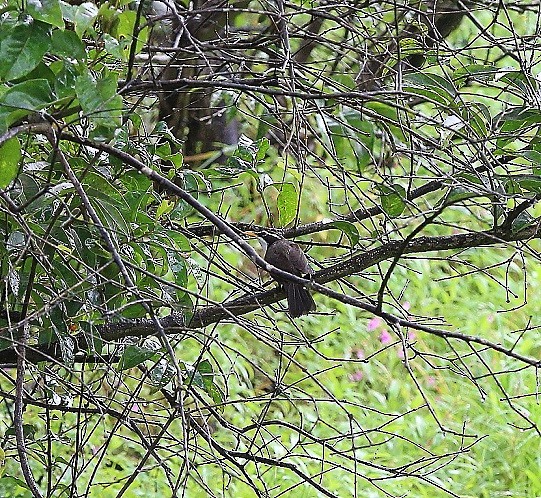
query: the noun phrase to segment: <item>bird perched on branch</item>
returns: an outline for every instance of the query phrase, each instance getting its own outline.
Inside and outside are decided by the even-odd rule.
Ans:
[[[300,277],[309,278],[314,272],[310,266],[305,254],[298,244],[292,241],[283,238],[277,234],[269,231],[260,231],[256,233],[252,232],[248,232],[248,234],[257,236],[266,250],[264,259],[268,263],[279,269]],[[309,291],[302,284],[288,280],[280,276],[271,273],[272,278],[282,285],[286,291],[290,318],[296,318],[316,310],[316,305]]]

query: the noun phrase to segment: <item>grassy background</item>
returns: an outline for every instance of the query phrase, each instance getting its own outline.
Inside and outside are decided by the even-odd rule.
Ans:
[[[276,458],[294,454],[291,460],[311,474],[322,472],[321,482],[338,496],[386,496],[444,497],[450,491],[462,497],[541,497],[540,437],[521,414],[535,423],[540,423],[536,373],[498,353],[459,341],[447,341],[423,332],[402,330],[402,338],[396,335],[382,321],[318,295],[318,314],[301,319],[296,330],[284,317],[273,327],[261,311],[255,319],[272,338],[283,340],[282,348],[294,362],[264,344],[258,333],[233,326],[221,326],[217,335],[236,352],[212,347],[212,354],[223,369],[231,405],[225,409],[229,420],[241,427],[257,420],[287,421],[333,443],[334,449],[350,450],[354,444],[359,462],[355,480],[352,462],[328,453],[279,424],[248,433]],[[525,266],[520,252],[511,247],[499,247],[463,251],[449,259],[450,253],[430,254],[428,259],[408,258],[394,271],[386,301],[396,300],[414,319],[425,316],[433,317],[432,325],[512,347],[525,327],[530,326],[514,350],[534,358],[539,357],[541,344],[537,330],[539,311],[539,264],[531,257]],[[288,472],[274,468],[261,476],[275,495],[299,481]],[[360,277],[350,280],[367,294],[376,293],[378,280]],[[253,496],[249,489],[235,481],[229,483],[224,496]],[[270,402],[269,379],[281,379],[285,394]],[[422,468],[416,476],[391,477],[377,467],[401,468],[407,474]],[[295,496],[310,497],[323,496],[305,485],[290,491]],[[211,467],[201,470],[207,482],[219,482],[222,473]],[[429,233],[448,232],[448,227],[431,227]],[[326,257],[315,249],[309,253],[317,260]],[[446,222],[460,222],[456,211]],[[248,465],[253,477],[263,471]],[[195,482],[188,495],[199,496]],[[539,250],[537,240],[528,247]],[[224,434],[224,442],[233,442]],[[318,458],[326,458],[322,467]]]
[[[257,328],[223,324],[205,332],[217,338],[204,353],[220,371],[219,383],[228,391],[223,416],[238,428],[262,421],[278,422],[239,438],[210,420],[214,437],[227,448],[247,449],[251,440],[264,447],[260,455],[276,459],[286,456],[309,475],[322,474],[316,480],[338,496],[382,497],[386,496],[445,497],[448,490],[462,497],[541,497],[541,440],[521,414],[539,424],[540,413],[535,372],[497,353],[456,341],[448,342],[426,333],[401,330],[401,338],[374,317],[318,295],[318,314],[300,319],[294,327],[283,313],[267,316],[265,309],[251,315]],[[540,249],[538,240],[527,244],[535,256],[524,259],[513,247],[482,248],[459,252],[450,260],[449,252],[403,259],[390,280],[386,300],[414,320],[433,316],[432,325],[480,337],[511,347],[526,327],[530,327],[515,348],[519,353],[535,358],[540,357],[539,322],[540,267],[535,255]],[[111,417],[91,417],[82,450],[89,467],[76,485],[83,491],[96,465],[100,465],[89,497],[114,498],[122,485],[122,477],[134,473],[145,452],[129,430],[116,428]],[[205,485],[217,496],[244,498],[255,496],[236,468],[227,469],[239,478],[231,480],[219,466],[202,464],[208,449],[199,438],[186,442],[195,457],[184,496],[195,497],[207,496]],[[273,497],[291,488],[289,495],[301,498],[322,496],[287,470],[247,464],[248,476],[265,482]],[[243,187],[224,191],[222,202],[238,221],[266,222],[263,203],[251,196],[255,190]],[[52,419],[55,476],[73,456],[74,432],[80,421],[74,413]],[[170,496],[171,490],[160,469],[149,462],[124,497]],[[327,191],[307,180],[302,194],[304,223],[332,215],[325,211]],[[423,233],[437,235],[453,233],[453,227],[479,229],[477,218],[462,207],[446,211],[445,225],[432,226]],[[15,458],[6,460],[5,474],[18,477],[0,479],[0,496],[31,496],[16,480],[21,475]],[[159,452],[176,475],[184,475],[184,446],[165,443]],[[146,385],[139,395],[145,402],[138,407],[147,417],[160,416],[160,395]],[[103,394],[113,408],[122,410],[124,400],[118,389],[119,375],[111,369]],[[373,296],[381,279],[375,268],[349,281],[362,292]],[[286,427],[287,422],[349,454],[353,445],[358,464],[323,449],[308,437]],[[183,362],[195,361],[202,353],[200,338],[182,341],[178,355]],[[28,407],[24,420],[31,420],[36,432],[36,445],[44,445],[47,437],[43,420],[36,409]],[[222,248],[222,256],[235,267],[253,273],[248,263],[243,268],[238,253]],[[231,290],[210,282],[207,295],[216,301],[225,298]],[[278,156],[269,159],[269,171],[278,182],[282,177]],[[138,372],[133,370],[122,381],[127,393],[138,383]],[[314,246],[309,253],[317,261],[329,260],[329,253]],[[330,193],[332,202],[343,206],[344,190],[337,189]],[[5,428],[12,426],[9,410],[0,411],[0,420]],[[102,376],[99,367],[83,375],[86,383]],[[367,224],[362,234],[368,247],[374,227]],[[181,439],[182,423],[172,424],[169,431]],[[53,496],[69,496],[69,488],[58,487]],[[104,444],[108,445],[103,461],[94,456]],[[402,469],[401,477],[391,475],[380,468]],[[359,181],[355,188],[368,190],[370,181]],[[62,481],[68,487],[73,477],[66,470]],[[502,105],[493,100],[486,89],[488,106]],[[474,36],[462,27],[460,36],[469,39]],[[484,96],[475,92],[467,98],[477,101]],[[277,192],[266,200],[273,207]],[[385,273],[389,263],[381,263],[380,273]],[[272,389],[278,380],[281,385],[278,393]],[[284,354],[276,353],[277,344]]]
[[[317,294],[318,313],[291,323],[283,312],[275,314],[266,309],[253,313],[248,326],[223,324],[203,332],[215,340],[203,348],[204,334],[183,341],[177,350],[181,361],[194,362],[202,355],[213,360],[219,382],[227,392],[223,416],[237,428],[259,423],[260,428],[247,430],[239,436],[208,419],[214,438],[224,446],[242,451],[259,444],[261,456],[279,460],[285,457],[336,495],[372,497],[395,496],[432,497],[449,496],[445,489],[463,497],[541,497],[541,446],[539,436],[521,415],[540,423],[536,373],[502,355],[457,341],[447,341],[424,332],[401,330],[399,335],[370,315]],[[431,325],[481,337],[510,348],[528,325],[515,349],[518,353],[539,358],[541,344],[536,327],[539,323],[539,265],[533,256],[525,258],[515,248],[501,246],[404,258],[394,272],[384,299],[390,308],[415,320],[432,316]],[[131,431],[116,427],[110,417],[89,417],[82,452],[89,465],[76,484],[83,491],[96,465],[98,469],[89,497],[115,497],[123,484],[122,477],[133,474],[145,453]],[[187,441],[193,460],[187,487],[178,494],[190,497],[213,496],[236,497],[255,496],[237,469],[205,463],[209,449],[199,437]],[[250,478],[264,482],[271,496],[317,497],[322,495],[286,469],[249,464],[245,468]],[[73,412],[53,419],[52,453],[58,470],[73,457],[74,431],[81,422]],[[135,368],[121,375],[112,368],[105,373],[110,386],[103,386],[103,393],[114,408],[121,411],[141,376]],[[171,496],[170,487],[161,470],[149,460],[125,496]],[[160,453],[175,475],[184,475],[185,448],[182,442],[182,424],[180,420],[168,429],[176,438],[164,439]],[[383,262],[380,268],[349,279],[352,286],[373,297],[389,262]],[[147,385],[141,389],[139,410],[159,421],[163,402],[160,394]],[[450,209],[442,225],[428,227],[425,234],[447,234],[463,223],[464,209]],[[36,445],[45,445],[46,428],[36,409],[28,407],[25,417],[36,428]],[[31,496],[13,479],[0,479],[0,496]],[[253,271],[248,263],[239,262],[239,254],[224,246],[221,255],[242,271]],[[78,372],[87,384],[102,377],[104,366],[96,366],[94,371]],[[313,246],[308,253],[316,261],[329,260],[329,249]],[[213,299],[224,299],[231,290],[214,284],[208,290]],[[5,475],[19,476],[17,460],[8,459]],[[315,191],[307,196],[315,206],[324,193]],[[69,488],[58,487],[53,496],[69,496]],[[538,240],[527,245],[534,254],[540,249]],[[8,413],[0,413],[6,427],[12,425]],[[68,470],[62,479],[68,487],[72,479]],[[354,454],[357,464],[337,453]],[[311,438],[329,443],[325,450]],[[107,448],[102,461],[98,458],[105,443]],[[367,228],[364,244],[372,244]],[[383,469],[400,469],[399,476]],[[300,427],[306,432],[301,435],[291,427]],[[157,427],[149,426],[144,429],[154,434]],[[239,196],[236,203],[249,202]]]

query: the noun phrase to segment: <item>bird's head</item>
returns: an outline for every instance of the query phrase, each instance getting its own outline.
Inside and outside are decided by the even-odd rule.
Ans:
[[[243,232],[250,237],[257,237],[262,245],[264,250],[266,251],[267,247],[279,240],[283,240],[283,236],[277,231],[265,230],[258,230],[258,232],[252,231]]]

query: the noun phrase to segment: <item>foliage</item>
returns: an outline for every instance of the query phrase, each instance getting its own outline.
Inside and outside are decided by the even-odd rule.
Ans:
[[[535,401],[539,347],[536,299],[541,149],[535,6],[525,2],[333,2],[309,6],[301,2],[237,2],[232,8],[213,1],[68,3],[58,0],[22,3],[4,0],[0,27],[0,274],[2,285],[0,336],[3,448],[0,454],[0,494],[7,496],[173,496],[206,494],[210,496],[490,496],[515,491],[534,497],[541,493],[537,472],[540,436]],[[282,288],[267,288],[256,268],[264,263],[244,233],[270,226],[288,238],[299,237],[317,273],[304,284],[316,292],[319,312],[292,322],[277,303],[286,297]]]

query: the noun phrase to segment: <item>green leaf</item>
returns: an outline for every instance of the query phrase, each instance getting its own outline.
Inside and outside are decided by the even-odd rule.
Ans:
[[[77,6],[78,7],[74,9],[72,21],[75,25],[75,30],[78,36],[82,36],[84,32],[90,28],[93,24],[98,14],[98,8],[94,3],[90,2],[85,2]]]
[[[118,15],[118,24],[116,27],[116,34],[119,39],[126,38],[131,38],[134,34],[135,23],[137,22],[137,13],[132,10],[126,10]],[[140,19],[140,23],[144,25],[145,19]]]
[[[57,277],[59,281],[63,283],[66,288],[73,287],[80,283],[80,274],[70,266],[65,264],[61,261],[55,261],[54,271],[59,274]],[[68,247],[62,250],[65,252],[67,252]],[[59,248],[58,244],[56,248]]]
[[[214,373],[210,361],[206,360],[202,360],[197,365],[194,371],[187,376],[186,381],[187,384],[192,383],[196,386],[202,389],[210,396],[214,403],[219,404],[223,403],[224,395],[222,391],[214,382]],[[194,367],[183,367],[188,372]]]
[[[235,156],[230,156],[226,162],[225,167],[220,168],[220,172],[226,175],[234,176],[240,173],[245,171],[251,167],[251,164],[245,161],[240,158]]]
[[[422,45],[418,39],[414,38],[403,38],[399,40],[400,55],[403,59],[405,56],[419,54],[424,54],[426,50],[426,47]]]
[[[375,101],[365,103],[365,107],[373,111],[381,116],[386,118],[397,124],[399,123],[398,116],[398,112],[396,108],[392,106],[385,103],[376,101]]]
[[[0,350],[2,350],[13,347],[21,338],[22,332],[20,328],[14,328],[12,325],[13,319],[10,324],[7,319],[1,319],[0,342]],[[18,288],[20,284],[20,277],[18,273],[12,270],[8,275],[11,290],[15,296],[18,294]]]
[[[529,161],[532,165],[532,169],[535,175],[541,175],[541,152],[537,150],[524,150],[514,153],[517,157],[521,157]]]
[[[106,32],[103,36],[105,50],[112,56],[118,59],[123,60],[127,58],[126,56],[129,52],[130,41],[127,37],[119,41],[114,37],[107,33]]]
[[[14,346],[14,341],[2,338],[0,338],[0,351],[10,348]]]
[[[336,117],[328,118],[325,123],[322,122],[320,128],[324,137],[330,139],[336,155],[338,159],[342,160],[347,168],[351,162],[352,158],[356,158],[356,164],[357,170],[362,171],[373,160],[373,150],[375,141],[374,128],[374,124],[364,119],[362,113],[355,110],[349,109],[342,112],[337,112]],[[327,143],[331,145],[327,139]]]
[[[538,129],[536,134],[531,140],[528,146],[528,150],[533,150],[541,153],[541,130]]]
[[[501,180],[506,183],[506,188],[509,182],[514,185],[518,185],[520,189],[537,194],[541,194],[541,177],[536,175],[528,175],[514,175],[496,176]]]
[[[386,214],[392,218],[400,216],[403,212],[406,206],[405,200],[406,198],[406,191],[402,186],[398,185],[387,186],[385,185],[378,185],[377,187],[380,192],[381,207]]]
[[[279,215],[279,222],[280,226],[285,226],[295,219],[299,201],[299,196],[295,185],[291,183],[284,183],[281,187],[280,192],[277,198],[277,207]]]
[[[0,107],[4,107],[10,110],[18,109],[32,111],[40,110],[55,101],[51,87],[46,79],[35,79],[22,82],[11,87],[0,99]]]
[[[47,65],[43,62],[39,62],[41,63],[29,73],[22,79],[23,81],[27,80],[46,79],[51,87],[54,85],[55,78],[55,74],[51,69],[49,65]]]
[[[407,140],[400,126],[402,120],[399,116],[397,108],[382,102],[373,101],[371,102],[366,102],[364,105],[365,108],[372,111],[382,117],[381,121],[386,124],[392,135],[402,142],[406,143]],[[376,115],[374,119],[378,119]]]
[[[165,230],[167,235],[173,242],[176,249],[183,252],[191,252],[191,246],[189,240],[186,236],[179,232],[171,230]]]
[[[193,212],[194,208],[185,201],[181,199],[178,199],[174,208],[171,212],[170,217],[173,220],[179,221],[185,218]]]
[[[261,161],[265,158],[266,154],[270,147],[270,143],[268,139],[265,137],[263,137],[256,142],[257,147],[257,151],[255,157],[256,161]]]
[[[0,148],[0,189],[4,189],[14,180],[17,175],[19,167],[19,163],[21,156],[20,144],[17,138],[13,138],[6,141]]]
[[[469,103],[460,104],[460,112],[463,119],[478,136],[484,139],[488,137],[491,132],[492,126],[492,120],[489,108],[485,105],[481,103],[475,103],[467,102]]]
[[[118,22],[116,26],[117,31],[116,36],[118,40],[122,40],[124,38],[129,39],[131,44],[132,36],[137,36],[136,53],[139,53],[143,47],[148,35],[148,31],[146,28],[135,34],[135,26],[137,19],[137,12],[130,10],[125,10],[118,15]],[[140,27],[145,25],[146,21],[142,16],[139,21],[139,25]]]
[[[423,72],[416,72],[414,73],[410,73],[404,76],[404,83],[412,84],[421,87],[430,89],[441,89],[445,91],[451,99],[457,96],[457,91],[452,82],[441,76],[436,74]]]
[[[79,71],[76,66],[65,60],[64,61],[60,61],[54,66],[56,78],[55,77],[54,86],[55,92],[59,99],[67,98],[68,97],[73,98],[76,96],[75,91],[75,84]]]
[[[517,127],[517,123],[526,125],[535,124],[539,124],[541,121],[541,110],[533,108],[530,106],[516,106],[509,109],[498,117],[503,123],[502,129],[506,131],[514,131]]]
[[[37,427],[31,424],[23,424],[23,430],[24,438],[27,439],[34,439],[34,436],[37,432]],[[16,431],[14,427],[10,427],[5,431],[4,436],[5,437],[10,436],[14,436],[16,435]]]
[[[426,50],[426,47],[422,45],[419,41],[421,37],[417,39],[409,37],[400,39],[399,44],[399,51],[393,51],[393,53],[387,62],[383,70],[382,75],[387,77],[393,70],[392,69],[402,60],[408,57],[408,56],[425,54]],[[420,30],[426,31],[426,27],[421,23],[416,23]],[[423,61],[424,63],[424,56]]]
[[[62,28],[64,28],[64,23],[59,0],[28,0],[26,2],[28,14],[37,20]]]
[[[134,345],[130,345],[125,348],[123,353],[117,366],[117,370],[125,370],[131,368],[140,364],[141,363],[158,355],[156,351],[146,348]]]
[[[199,192],[198,174],[185,169],[180,177],[182,181],[182,188],[188,192],[197,199]]]
[[[452,83],[439,75],[428,73],[416,72],[405,75],[403,85],[405,91],[428,98],[441,104],[454,104],[457,93],[456,89]]]
[[[20,24],[15,27],[7,37],[3,39],[0,45],[0,80],[9,81],[19,78],[31,72],[43,59],[43,57],[50,47],[50,38],[49,36],[50,26],[39,21],[36,21],[30,24]]]
[[[348,237],[351,247],[354,247],[359,241],[360,236],[357,227],[352,223],[345,221],[335,221],[330,225],[340,230]]]
[[[497,67],[490,65],[472,64],[460,68],[454,71],[453,76],[453,82],[459,87],[463,86],[469,78],[485,83],[494,80],[499,70]]]
[[[362,119],[362,115],[357,111],[352,110],[344,112],[343,116],[347,123],[354,128],[356,131],[350,139],[350,143],[353,142],[352,146],[354,155],[357,161],[357,167],[360,172],[373,160],[373,151],[375,143],[375,136],[374,125],[372,122]]]
[[[225,397],[223,392],[214,382],[207,384],[205,390],[207,393],[211,398],[215,404],[222,404],[224,400]],[[223,407],[220,408],[223,409]]]
[[[213,370],[212,365],[209,360],[202,360],[197,364],[197,368],[196,369],[200,374],[205,375],[211,375],[213,374]]]
[[[172,379],[175,376],[176,372],[174,365],[170,362],[163,359],[150,369],[150,379],[153,385],[159,388],[165,387]]]
[[[492,177],[492,182],[485,174],[459,173],[456,177],[445,196],[440,200],[440,204],[450,205],[464,200],[479,197],[488,197],[493,200],[497,199],[499,195],[504,196],[505,192],[504,185],[500,182],[500,178],[507,182],[508,177],[501,176],[501,177],[496,176]]]
[[[444,198],[444,204],[448,205],[452,204],[468,199],[481,196],[480,192],[473,191],[463,186],[457,186],[450,189],[447,194]]]
[[[188,282],[188,266],[185,259],[176,252],[168,251],[167,255],[169,266],[175,277],[175,283],[180,286],[183,287],[187,286]]]
[[[239,158],[244,161],[248,162],[252,162],[252,161],[254,157],[254,153],[253,155],[254,150],[252,146],[248,147],[248,146],[239,145],[239,146],[235,152],[235,157]]]
[[[55,30],[52,34],[51,39],[52,43],[51,52],[56,55],[66,58],[76,59],[78,61],[84,61],[86,58],[86,53],[85,46],[78,35],[74,31],[66,30]]]
[[[108,128],[114,128],[121,126],[122,99],[117,93],[117,84],[118,74],[111,72],[103,72],[102,77],[96,80],[92,75],[88,69],[80,75],[76,77],[75,90],[83,111],[92,122],[97,126],[102,126]]]
[[[133,303],[135,304],[130,304],[123,307],[122,311],[120,312],[123,318],[130,319],[142,318],[147,314],[147,309],[140,303]]]
[[[171,212],[174,207],[174,202],[168,199],[163,199],[158,207],[156,211],[156,220],[159,220],[163,215],[168,213]]]
[[[335,123],[327,128],[332,132],[329,135],[333,145],[336,156],[347,165],[351,163],[353,158],[355,158],[355,165],[358,171],[363,171],[372,159],[373,139],[373,135],[369,135],[373,130],[372,126],[366,126],[367,134],[360,131],[357,133],[339,123]]]
[[[497,136],[499,135],[496,144],[498,148],[503,148],[508,144],[517,140],[518,136],[520,135],[519,130],[529,128],[533,125],[539,125],[541,122],[541,111],[528,106],[520,106],[509,109],[504,113],[496,117],[495,122],[501,123],[501,127]]]
[[[511,229],[513,233],[517,233],[531,225],[536,223],[536,219],[532,216],[526,211],[524,211],[517,216],[513,221],[511,225]]]
[[[124,217],[122,213],[117,206],[108,200],[104,200],[97,195],[95,195],[96,189],[92,189],[91,187],[87,187],[87,193],[92,196],[94,206],[101,221],[102,221],[103,225],[121,233],[127,236],[131,235],[131,228]]]
[[[5,452],[1,447],[0,450],[0,477],[3,476],[6,470],[6,456]]]
[[[182,314],[183,323],[190,323],[193,316],[194,304],[190,296],[190,294],[181,290],[175,290],[175,302],[172,303],[172,309],[178,313]]]
[[[146,176],[133,172],[129,171],[124,175],[122,176],[121,181],[125,189],[125,193],[123,195],[123,202],[129,207],[125,212],[126,219],[132,223],[136,221],[137,217],[145,211],[147,205],[151,200],[151,196],[150,192],[152,188],[152,183]],[[153,219],[152,223],[155,223]]]
[[[499,78],[499,81],[507,84],[516,89],[524,95],[530,95],[531,91],[537,92],[539,89],[539,82],[533,75],[527,74],[522,71],[518,71],[513,70],[502,73],[504,74]]]
[[[227,159],[225,168],[220,168],[221,173],[233,176],[248,170],[254,169],[257,165],[263,161],[270,146],[268,139],[264,137],[256,141],[254,141],[242,134],[239,140],[239,144],[231,156]]]
[[[18,486],[22,488],[30,490],[29,486],[28,486],[24,480],[13,476],[7,475],[6,475],[1,478],[1,482],[4,489],[16,490]]]

